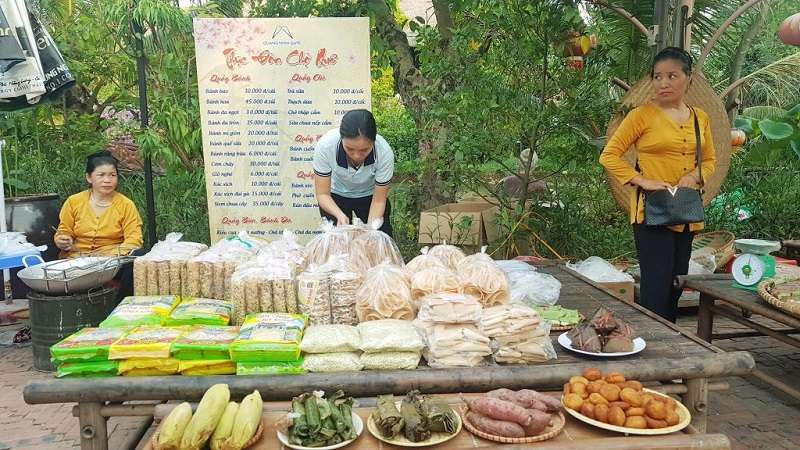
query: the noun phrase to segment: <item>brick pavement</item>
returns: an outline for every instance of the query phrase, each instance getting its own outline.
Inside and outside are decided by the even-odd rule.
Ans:
[[[781,393],[755,380],[729,377],[730,391],[710,393],[709,431],[727,434],[736,450],[765,449],[775,450],[800,448],[800,402],[791,400]],[[52,378],[52,374],[33,371],[31,348],[21,348],[0,348],[0,446],[0,450],[55,450],[79,448],[78,422],[71,414],[72,404],[44,405],[26,405],[20,393],[28,380]],[[792,381],[800,379],[800,353],[796,349],[766,336],[715,341],[715,345],[729,351],[738,350],[751,351],[760,369],[793,385]],[[115,419],[108,421],[112,442],[120,442],[135,429],[138,419]],[[729,331],[741,329],[738,324],[722,319],[716,319],[715,332]],[[696,317],[681,317],[678,324],[692,331],[696,329]]]

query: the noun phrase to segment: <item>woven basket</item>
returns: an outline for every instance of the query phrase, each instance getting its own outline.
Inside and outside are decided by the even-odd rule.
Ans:
[[[722,101],[708,81],[699,73],[695,73],[690,86],[685,96],[685,102],[690,106],[697,107],[706,112],[710,119],[714,145],[716,152],[716,168],[711,178],[705,181],[705,192],[703,200],[706,205],[717,195],[730,167],[731,153],[730,122]],[[636,83],[624,96],[621,103],[620,112],[628,110],[645,103],[653,97],[654,91],[651,79],[647,76]],[[613,194],[621,208],[627,213],[630,208],[630,202],[635,194],[635,188],[627,185],[622,185],[614,176],[609,176],[608,180]],[[606,135],[610,138],[614,133],[623,119],[624,114],[617,114],[609,123]],[[623,157],[633,168],[637,152],[634,145]]]
[[[559,411],[555,414],[551,415],[552,419],[551,423],[543,432],[536,436],[532,436],[521,438],[514,438],[498,436],[486,433],[474,427],[466,418],[467,408],[461,409],[462,417],[462,421],[465,428],[473,434],[484,439],[496,442],[505,443],[520,444],[540,442],[551,439],[558,435],[564,428],[566,420],[563,412]]]
[[[692,245],[692,251],[696,251],[705,248],[711,248],[710,254],[714,256],[717,268],[723,268],[734,256],[735,251],[734,248],[735,235],[731,232],[727,231],[712,231],[714,232],[702,233],[695,236]]]
[[[772,295],[770,291],[775,285],[775,280],[771,279],[766,280],[761,282],[758,287],[758,293],[765,301],[774,307],[779,309],[795,317],[800,318],[800,301],[788,300],[782,300]]]
[[[261,438],[263,434],[264,429],[263,418],[255,433],[251,439],[247,441],[242,449],[247,449],[251,447],[257,443]],[[160,434],[160,426],[153,434],[149,442],[149,449],[146,446],[144,450],[151,450],[158,448],[157,446],[158,438]]]

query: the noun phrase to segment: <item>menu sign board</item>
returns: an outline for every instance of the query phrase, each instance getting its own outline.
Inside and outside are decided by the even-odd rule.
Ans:
[[[338,126],[342,115],[352,109],[370,109],[370,58],[368,18],[283,18],[227,19],[196,18],[194,22],[194,31],[211,243],[243,230],[267,238],[277,237],[285,229],[293,230],[303,242],[319,231],[320,216],[314,193],[312,160],[315,143],[326,132]]]

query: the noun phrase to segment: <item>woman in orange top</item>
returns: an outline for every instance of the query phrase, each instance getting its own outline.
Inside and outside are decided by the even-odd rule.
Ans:
[[[648,226],[644,224],[644,192],[679,187],[701,188],[700,181],[710,178],[715,168],[715,154],[709,117],[705,112],[697,108],[691,108],[684,103],[684,96],[691,82],[692,61],[690,55],[682,49],[669,46],[655,56],[651,71],[655,95],[651,101],[643,104],[629,112],[607,144],[600,158],[600,163],[621,183],[636,186],[636,191],[630,201],[630,214],[641,272],[640,304],[674,323],[677,316],[677,303],[682,291],[672,288],[675,275],[687,274],[694,232],[703,229],[703,222],[671,226]],[[694,126],[695,117],[698,121],[700,130],[702,179],[696,163],[696,140]],[[638,164],[635,169],[621,157],[634,144],[638,153]]]
[[[116,191],[118,185],[117,160],[108,151],[101,151],[88,156],[86,166],[86,180],[90,185],[90,189],[70,196],[64,204],[60,213],[60,223],[54,237],[55,244],[61,250],[60,257],[65,258],[73,258],[84,255],[118,256],[127,254],[143,245],[141,226],[142,222],[138,210],[132,201],[122,194]]]

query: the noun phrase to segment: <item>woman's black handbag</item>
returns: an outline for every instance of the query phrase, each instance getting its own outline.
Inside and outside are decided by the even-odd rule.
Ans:
[[[704,211],[702,195],[702,188],[704,184],[702,176],[701,159],[701,143],[699,125],[696,113],[692,110],[694,117],[694,127],[696,142],[696,157],[697,165],[700,176],[700,183],[701,189],[682,187],[667,190],[649,191],[645,193],[645,224],[652,226],[676,225],[700,222],[704,222]]]

